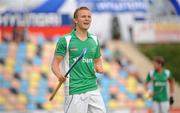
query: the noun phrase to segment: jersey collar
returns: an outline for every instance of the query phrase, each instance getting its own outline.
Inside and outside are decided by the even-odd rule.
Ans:
[[[74,32],[77,30],[73,29],[71,33],[72,36],[77,37],[76,33]],[[87,33],[87,37],[90,38],[91,36],[91,35],[88,31]]]

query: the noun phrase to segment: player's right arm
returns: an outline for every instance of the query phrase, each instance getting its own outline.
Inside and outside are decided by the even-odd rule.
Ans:
[[[145,85],[146,90],[148,90],[148,85],[151,80],[150,74],[148,73],[146,78]]]
[[[58,79],[60,82],[64,82],[65,80],[65,78],[62,73],[59,64],[60,66],[60,64],[63,60],[66,53],[66,42],[65,38],[60,38],[57,44],[56,43],[56,47],[55,51],[54,56],[51,67],[52,71]]]
[[[145,88],[150,98],[151,97],[153,96],[153,92],[152,89],[149,88],[149,86],[150,82],[152,86],[152,79],[150,73],[150,71],[147,75],[145,83]]]
[[[52,71],[56,77],[57,77],[60,82],[64,82],[66,78],[61,74],[61,70],[59,66],[64,57],[62,56],[54,56],[51,67]]]

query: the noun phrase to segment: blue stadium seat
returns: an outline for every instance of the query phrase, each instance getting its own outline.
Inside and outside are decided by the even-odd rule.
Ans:
[[[29,103],[33,103],[36,102],[37,98],[37,96],[35,95],[27,94],[28,101]]]
[[[123,93],[127,93],[127,89],[126,88],[123,84],[119,84],[119,92]]]
[[[21,80],[20,83],[20,92],[24,94],[27,94],[28,88],[28,84],[29,84],[27,80]]]
[[[25,57],[18,57],[17,55],[16,60],[16,65],[23,65],[25,62]]]
[[[19,45],[18,43],[18,53],[26,53],[26,50],[27,44],[23,42],[22,41]]]
[[[0,88],[4,87],[3,86],[3,83],[4,79],[3,75],[0,73]]]
[[[0,46],[0,59],[1,59],[5,60],[7,56],[8,50],[8,44],[6,43],[1,43]]]
[[[122,69],[119,71],[119,73],[120,77],[125,78],[129,77],[128,76],[128,72],[126,70]]]
[[[15,63],[15,67],[14,72],[17,73],[21,73],[22,71],[22,63],[21,62],[16,64]]]
[[[45,96],[45,95],[47,91],[47,81],[43,79],[40,79],[39,84],[38,92],[38,96]]]
[[[145,101],[145,105],[147,108],[151,108],[153,103],[152,100],[147,100]]]
[[[45,103],[46,99],[47,98],[43,95],[38,95],[37,98],[36,102],[44,104],[42,103]],[[43,92],[43,94],[44,94],[44,93]],[[46,93],[45,92],[45,94],[46,94]]]
[[[104,51],[104,58],[107,59],[111,59],[112,57],[112,53],[109,49],[105,48]]]
[[[3,88],[7,88],[11,87],[11,81],[9,80],[3,80]]]
[[[39,56],[35,56],[35,58],[33,60],[33,64],[36,65],[41,65],[42,62],[40,57]]]
[[[37,109],[35,103],[31,102],[30,101],[27,105],[27,109],[30,110],[36,110]]]
[[[113,85],[118,85],[119,83],[117,80],[113,79],[111,79],[110,84]]]
[[[16,55],[16,59],[19,60],[19,59],[24,60],[26,55],[26,47],[27,47],[26,43],[20,43],[18,46],[17,54]]]
[[[0,105],[0,112],[5,111],[4,105]]]
[[[108,94],[106,94],[102,93],[102,97],[103,99],[105,104],[109,104],[108,103],[110,99],[110,95]]]
[[[46,41],[45,37],[41,36],[38,36],[37,39],[37,44],[41,46],[46,42]]]
[[[127,96],[129,100],[136,100],[137,98],[137,96],[135,94],[131,93],[127,92],[129,93],[126,93]]]
[[[109,87],[110,81],[109,76],[108,78],[106,74],[104,77],[103,76],[101,80],[100,78],[100,82],[103,87]]]

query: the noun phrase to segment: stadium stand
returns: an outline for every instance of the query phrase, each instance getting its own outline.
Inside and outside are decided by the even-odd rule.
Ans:
[[[29,35],[31,36],[28,41],[19,43],[13,42],[1,42],[0,45],[0,82],[0,87],[1,91],[0,96],[0,111],[22,111],[31,110],[29,111],[38,110],[49,110],[47,111],[56,110],[62,110],[64,98],[63,93],[63,88],[60,89],[58,94],[52,102],[49,102],[48,99],[50,95],[58,83],[55,77],[50,70],[50,66],[56,42],[57,42],[58,38],[52,41],[47,40],[41,36],[37,36]],[[99,85],[101,89],[103,97],[107,107],[107,109],[112,110],[122,108],[138,108],[138,109],[151,107],[152,103],[151,100],[146,100],[144,97],[146,96],[144,87],[142,79],[139,78],[136,72],[136,68],[130,61],[127,57],[123,55],[119,49],[112,50],[107,47],[105,43],[102,46],[102,52],[104,59],[104,63],[105,75],[101,75],[97,74]]]

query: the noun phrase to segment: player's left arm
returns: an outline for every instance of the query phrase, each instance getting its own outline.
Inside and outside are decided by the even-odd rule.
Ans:
[[[94,57],[94,67],[96,72],[99,73],[104,73],[102,59],[101,52],[100,48],[99,41],[96,42],[98,42],[96,50]]]
[[[95,59],[94,58],[94,63],[95,69],[97,73],[104,73],[102,62],[102,58],[100,57]]]
[[[170,92],[170,96],[173,96],[174,92],[174,85],[175,81],[173,77],[172,77],[168,80],[169,84]]]
[[[173,95],[174,93],[175,81],[172,75],[170,73],[170,76],[168,80],[169,84],[169,86],[170,90],[169,88],[170,94],[170,98],[169,99],[170,105],[173,105],[174,101]]]

